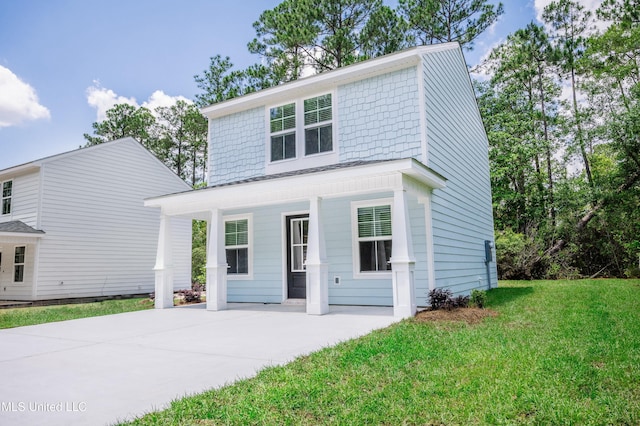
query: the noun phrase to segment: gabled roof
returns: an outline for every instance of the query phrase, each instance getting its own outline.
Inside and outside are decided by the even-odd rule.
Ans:
[[[416,47],[364,61],[334,70],[317,74],[239,97],[211,105],[201,109],[202,114],[209,118],[215,118],[269,104],[274,104],[303,95],[308,94],[312,91],[318,92],[330,89],[338,85],[360,80],[406,68],[417,65],[420,61],[423,55],[448,50],[461,50],[458,42],[450,42]]]
[[[0,233],[25,234],[45,234],[45,232],[41,230],[38,230],[20,221],[12,221],[0,223]]]
[[[179,177],[168,167],[139,142],[135,139],[131,137],[127,137],[110,141],[87,147],[81,147],[77,149],[45,157],[26,163],[0,170],[0,180],[2,180],[3,175],[12,175],[38,171],[42,165],[52,161],[55,161],[66,157],[88,152],[100,150],[116,144],[127,143],[133,143],[150,156],[155,161],[178,179],[185,184],[186,188],[190,188],[190,186]]]

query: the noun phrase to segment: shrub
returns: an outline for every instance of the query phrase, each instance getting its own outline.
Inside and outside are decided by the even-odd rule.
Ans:
[[[428,292],[429,303],[432,309],[436,310],[445,308],[450,302],[452,296],[452,292],[448,289],[437,288],[432,290]]]
[[[469,303],[469,296],[466,296],[461,295],[451,298],[450,300],[450,304],[451,308],[449,309],[460,308],[464,308],[468,307]]]
[[[477,290],[475,289],[471,291],[470,300],[470,305],[479,308],[484,308],[484,307],[486,303],[486,292],[481,290]]]

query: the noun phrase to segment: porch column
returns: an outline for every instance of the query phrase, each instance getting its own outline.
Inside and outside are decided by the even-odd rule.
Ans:
[[[322,219],[321,214],[321,200],[318,196],[310,199],[309,226],[308,233],[306,267],[306,314],[319,315],[327,314],[329,311],[328,296],[328,265],[326,258],[325,244]]]
[[[392,267],[392,277],[394,312],[394,317],[405,318],[410,317],[414,315],[416,311],[414,273],[415,260],[413,252],[409,214],[407,203],[407,196],[404,190],[394,190],[392,221],[392,256],[390,260]]]
[[[227,270],[226,255],[224,243],[225,234],[222,213],[219,209],[213,209],[210,213],[210,218],[208,222],[207,245],[206,282],[206,296],[207,310],[214,310],[212,311],[225,310],[227,307]]]
[[[173,308],[173,263],[172,254],[173,250],[171,224],[171,218],[162,212],[160,219],[160,228],[157,248],[156,263],[154,268],[155,274],[155,309]]]

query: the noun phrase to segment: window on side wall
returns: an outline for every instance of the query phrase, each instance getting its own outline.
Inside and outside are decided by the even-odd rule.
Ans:
[[[8,181],[2,182],[1,190],[1,215],[11,214],[12,200],[12,180]]]
[[[355,254],[357,262],[357,272],[364,274],[373,273],[379,273],[391,271],[392,233],[391,208],[390,204],[361,206],[357,207],[355,215],[357,223],[356,236],[357,250]]]
[[[15,248],[14,265],[14,282],[18,283],[24,281],[24,267],[26,251],[26,246],[19,246]]]
[[[250,239],[249,218],[244,218],[235,220],[225,220],[225,244],[227,264],[227,274],[231,276],[247,276],[250,272]]]

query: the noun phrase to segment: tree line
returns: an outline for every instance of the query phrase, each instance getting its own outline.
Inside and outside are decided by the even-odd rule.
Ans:
[[[486,82],[476,82],[478,99],[490,143],[491,181],[500,275],[504,278],[548,278],[607,275],[612,276],[638,276],[640,256],[640,54],[639,4],[637,0],[605,0],[596,11],[596,17],[607,25],[605,30],[595,31],[591,14],[576,1],[557,0],[546,7],[542,15],[544,26],[532,23],[510,35],[481,66],[492,77]]]
[[[593,16],[574,0],[555,0],[543,12],[544,26],[532,23],[510,35],[475,71],[487,73],[487,78],[473,81],[489,141],[498,266],[500,278],[545,278],[600,275],[621,276],[638,275],[640,244],[640,39],[638,0],[604,0],[594,16],[608,25],[597,32],[593,27]],[[418,45],[456,41],[466,50],[473,49],[475,40],[504,13],[502,3],[492,4],[485,0],[399,0],[395,10],[383,4],[381,0],[284,0],[274,8],[263,12],[254,24],[255,36],[246,46],[259,60],[245,69],[236,69],[228,56],[212,55],[208,69],[193,77],[199,90],[193,103],[183,102],[153,112],[121,103],[109,110],[105,121],[93,123],[94,135],[84,134],[88,145],[126,136],[134,136],[185,180],[196,186],[204,181],[207,153],[207,125],[198,108],[301,78]],[[203,228],[200,224],[193,236],[201,243]],[[194,264],[194,276],[203,274],[200,267]]]

